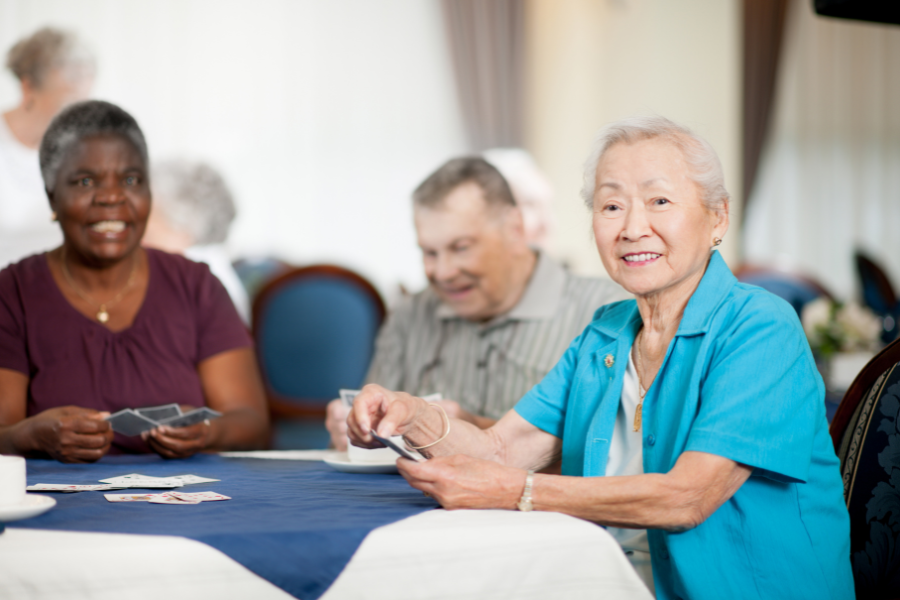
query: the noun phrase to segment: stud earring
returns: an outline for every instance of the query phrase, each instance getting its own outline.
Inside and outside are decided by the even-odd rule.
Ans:
[[[51,217],[50,218],[51,222],[55,222],[58,220],[58,216],[56,211],[52,211],[51,213]]]
[[[718,238],[714,238],[713,243],[714,246],[719,246],[722,242],[723,241],[722,239],[717,237]]]

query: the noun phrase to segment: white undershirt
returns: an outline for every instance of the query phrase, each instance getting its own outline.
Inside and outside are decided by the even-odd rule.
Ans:
[[[608,457],[606,476],[626,476],[643,474],[642,449],[643,431],[634,432],[633,427],[635,413],[640,400],[637,374],[632,354],[630,352]],[[649,559],[649,547],[646,529],[636,529],[608,527],[608,531],[621,546],[646,585],[653,591],[652,571]]]

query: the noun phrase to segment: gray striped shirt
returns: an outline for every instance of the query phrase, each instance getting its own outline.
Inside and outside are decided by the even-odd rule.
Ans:
[[[445,399],[455,400],[466,410],[476,415],[498,419],[551,370],[574,338],[581,333],[601,305],[631,297],[613,281],[573,276],[543,254],[539,254],[535,270],[519,303],[508,313],[485,323],[468,321],[455,315],[430,288],[405,299],[396,307],[379,333],[375,354],[365,381],[418,396],[441,393]]]

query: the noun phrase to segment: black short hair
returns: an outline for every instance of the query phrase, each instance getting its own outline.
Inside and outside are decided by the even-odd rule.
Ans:
[[[104,134],[115,134],[123,137],[132,143],[143,159],[145,166],[149,167],[147,147],[144,136],[136,120],[127,112],[114,104],[97,100],[90,100],[71,105],[58,114],[52,121],[42,139],[39,151],[39,161],[45,188],[49,191],[53,191],[57,174],[65,157],[72,148],[85,137]]]
[[[489,207],[515,207],[516,203],[511,190],[506,180],[496,168],[481,157],[473,156],[450,159],[430,175],[417,187],[413,194],[414,206],[433,208],[439,206],[449,193],[461,185],[469,182],[477,184],[482,191],[485,202]]]

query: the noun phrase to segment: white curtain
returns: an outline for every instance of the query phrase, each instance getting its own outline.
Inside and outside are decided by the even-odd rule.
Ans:
[[[790,7],[773,126],[763,154],[759,177],[747,210],[744,240],[746,261],[758,264],[779,264],[809,272],[840,298],[848,299],[859,296],[853,259],[853,248],[860,247],[884,265],[896,287],[900,287],[900,27],[818,17],[812,12],[811,1],[794,1]]]
[[[131,0],[0,0],[0,52],[4,52],[20,37],[46,24],[73,29],[96,51],[99,66],[94,96],[118,103],[135,116],[146,133],[152,158],[181,157],[207,160],[222,172],[235,192],[239,213],[230,241],[232,254],[273,253],[300,264],[328,260],[360,271],[389,293],[399,281],[414,288],[425,283],[410,214],[410,194],[419,181],[446,159],[468,149],[438,0]],[[8,73],[0,76],[0,111],[19,102],[14,79]]]

